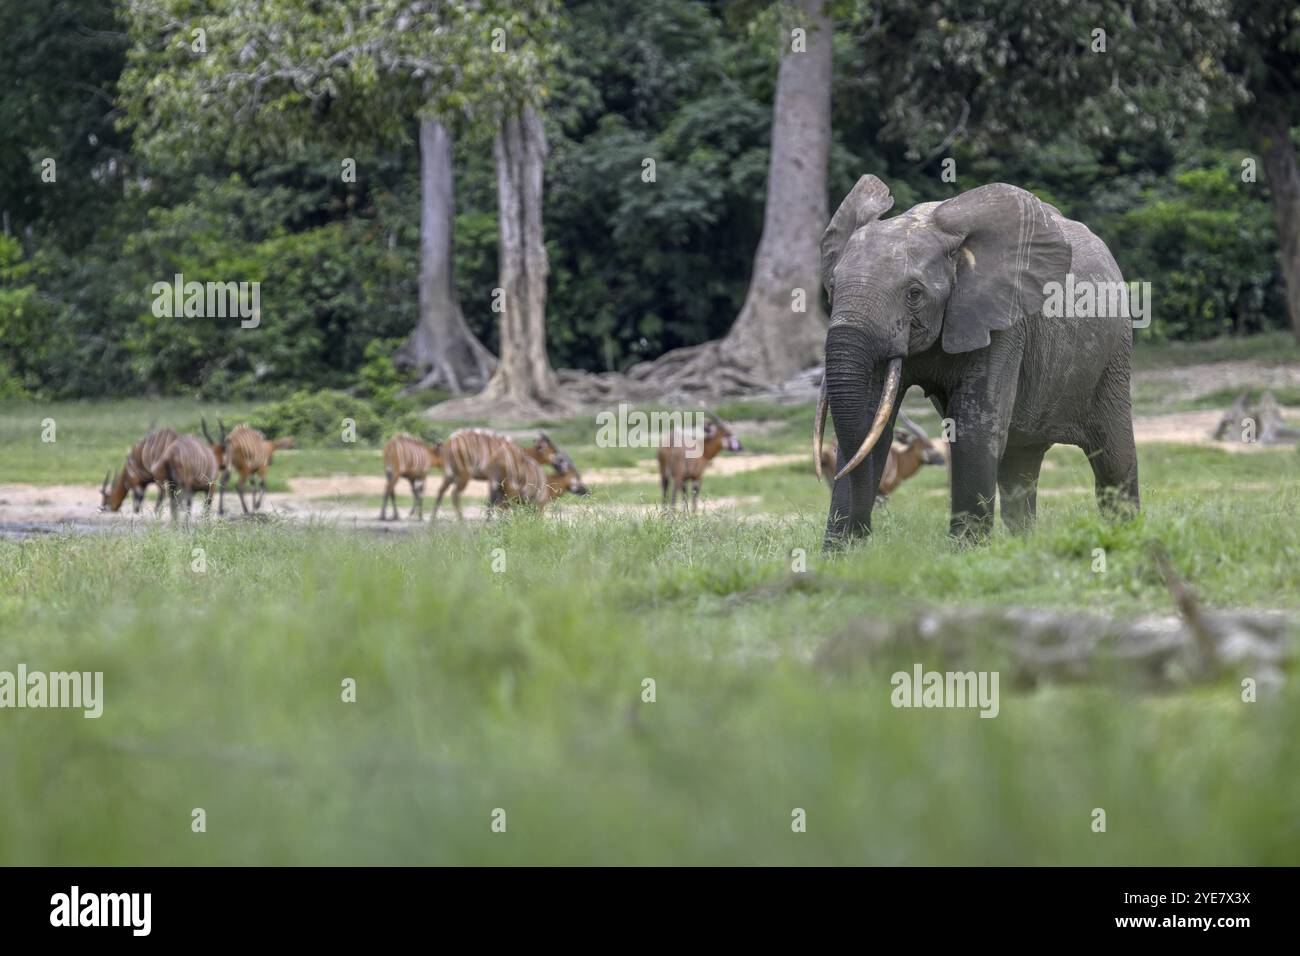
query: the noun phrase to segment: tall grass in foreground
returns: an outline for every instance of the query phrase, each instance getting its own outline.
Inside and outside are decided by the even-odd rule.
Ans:
[[[1017,694],[1003,684],[1000,716],[981,720],[974,710],[893,710],[888,666],[841,676],[814,670],[810,656],[831,634],[934,605],[1040,604],[1124,613],[1171,613],[1162,583],[1145,561],[1145,540],[1158,535],[1205,598],[1219,604],[1297,607],[1300,529],[1272,513],[1294,499],[1294,488],[1275,492],[1268,507],[1207,496],[1154,497],[1137,525],[1101,525],[1090,502],[1053,500],[1036,535],[958,551],[944,538],[940,503],[899,496],[874,541],[832,561],[818,555],[823,514],[809,510],[780,516],[616,517],[570,504],[557,521],[520,513],[504,521],[371,536],[313,527],[200,524],[193,530],[0,544],[0,668],[103,670],[105,716],[91,721],[72,711],[0,711],[0,863],[1036,863],[1293,864],[1300,860],[1300,690],[1291,684],[1244,705],[1235,679],[1179,695],[1145,696],[1124,689],[1072,688]],[[791,575],[793,549],[807,550],[807,574]],[[1106,548],[1108,572],[1092,573],[1093,547]],[[191,833],[191,810],[204,808],[208,832]],[[793,809],[807,811],[807,833],[791,832]],[[356,680],[357,702],[341,702],[343,678]],[[1093,809],[1106,810],[1107,833],[1091,831]],[[506,810],[507,832],[491,832],[493,809]],[[644,680],[654,679],[656,702],[642,702]],[[202,547],[207,571],[190,570]]]

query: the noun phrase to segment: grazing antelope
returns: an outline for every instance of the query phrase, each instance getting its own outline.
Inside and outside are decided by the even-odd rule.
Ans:
[[[179,498],[184,494],[187,514],[191,511],[194,493],[200,490],[205,492],[204,512],[209,513],[214,487],[219,480],[220,470],[216,456],[211,447],[194,435],[183,435],[176,439],[148,468],[170,497],[172,522],[177,520]]]
[[[249,480],[253,480],[253,513],[259,510],[265,495],[267,472],[276,450],[293,448],[295,444],[292,437],[286,436],[273,440],[267,440],[263,433],[244,424],[238,425],[227,434],[220,418],[218,422],[222,435],[221,445],[222,450],[218,455],[222,476],[219,499],[219,514],[224,514],[224,492],[232,467],[239,475],[236,487],[244,513],[248,515],[249,509],[244,496],[244,489]]]
[[[379,520],[386,520],[386,508],[391,499],[393,507],[393,520],[398,520],[399,516],[395,493],[395,487],[399,479],[406,478],[410,483],[414,501],[409,517],[422,518],[423,493],[428,472],[443,465],[442,442],[428,443],[407,433],[399,433],[389,440],[383,451],[386,487]]]
[[[110,470],[101,487],[101,510],[118,512],[129,490],[133,497],[134,513],[140,514],[148,485],[157,480],[146,463],[156,461],[180,435],[172,428],[163,428],[149,433],[129,450],[122,470],[114,479]],[[164,495],[160,481],[159,492],[154,513],[160,511]]]
[[[683,498],[683,507],[687,506],[687,484],[693,485],[693,493],[689,505],[691,511],[697,510],[702,476],[712,459],[722,450],[737,452],[742,450],[742,446],[730,429],[715,413],[706,410],[709,419],[704,428],[704,439],[699,455],[692,457],[687,456],[684,442],[678,439],[676,428],[672,431],[668,444],[660,448],[657,453],[664,506],[669,506],[669,489],[671,484],[671,507],[675,508],[679,491]]]
[[[554,466],[557,458],[563,456],[571,467],[572,463],[543,432],[531,447],[521,448],[508,437],[485,429],[468,428],[456,431],[441,445],[442,465],[445,478],[436,498],[432,516],[436,518],[437,511],[448,488],[453,486],[452,502],[458,517],[464,518],[460,507],[460,495],[471,480],[489,480],[489,506],[495,504],[500,489],[489,474],[489,464],[502,446],[508,446],[517,450],[537,464]]]
[[[489,498],[490,506],[508,507],[514,504],[534,505],[541,511],[551,501],[567,492],[582,496],[589,494],[571,458],[551,445],[549,459],[553,470],[549,477],[536,458],[537,447],[525,450],[507,440],[499,444],[489,460],[487,468],[490,491]]]
[[[895,435],[889,451],[877,494],[877,501],[884,501],[901,483],[914,475],[924,465],[943,465],[946,459],[938,445],[929,439],[928,435],[905,414],[900,411],[899,417],[902,427]],[[820,465],[819,476],[824,476],[829,484],[833,484],[836,470],[837,444],[833,443],[830,447],[823,449]]]
[[[460,495],[471,480],[488,480],[488,466],[500,444],[511,441],[504,436],[484,429],[469,428],[457,430],[442,443],[441,450],[444,479],[437,496],[432,514],[435,519],[445,492],[454,484],[452,503],[458,518],[463,518],[460,503]]]

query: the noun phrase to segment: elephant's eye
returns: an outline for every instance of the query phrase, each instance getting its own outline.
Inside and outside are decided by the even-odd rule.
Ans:
[[[920,286],[911,286],[906,293],[906,301],[909,306],[914,308],[920,305],[924,298],[924,293]]]

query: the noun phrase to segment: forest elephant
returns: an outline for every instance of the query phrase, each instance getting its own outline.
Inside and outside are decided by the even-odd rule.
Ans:
[[[819,461],[828,405],[838,438],[839,455],[824,543],[828,550],[870,533],[872,510],[902,394],[916,384],[951,424],[951,535],[981,541],[991,529],[995,495],[1000,493],[1003,522],[1013,533],[1033,526],[1037,478],[1045,451],[1056,442],[1081,447],[1092,465],[1099,502],[1106,514],[1135,513],[1140,500],[1130,401],[1132,330],[1127,286],[1107,246],[1085,227],[1019,187],[998,183],[975,188],[946,201],[922,203],[895,217],[881,219],[894,203],[887,186],[873,175],[862,176],[833,216],[821,240],[821,272],[833,308],[825,344],[825,372],[814,425],[814,458]]]

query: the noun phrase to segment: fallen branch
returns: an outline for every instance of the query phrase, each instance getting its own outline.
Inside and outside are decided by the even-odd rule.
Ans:
[[[958,669],[978,655],[981,669],[1007,669],[1012,685],[1027,689],[1046,683],[1111,682],[1161,689],[1214,681],[1227,676],[1252,677],[1259,684],[1278,684],[1293,649],[1287,641],[1292,619],[1282,612],[1205,609],[1188,584],[1178,575],[1160,544],[1151,550],[1180,614],[1120,620],[1098,614],[1030,608],[973,610],[957,609],[926,612],[901,622],[876,622],[837,634],[816,652],[815,667],[840,674],[877,660],[896,661],[900,655]]]

